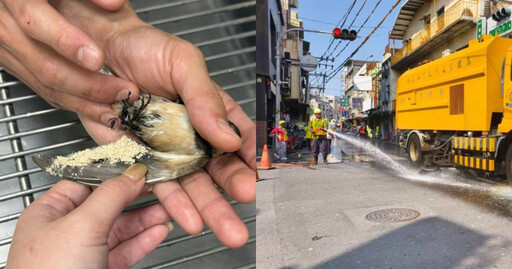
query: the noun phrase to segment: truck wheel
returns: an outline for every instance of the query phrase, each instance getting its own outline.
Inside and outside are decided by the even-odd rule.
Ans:
[[[510,185],[512,185],[512,144],[510,145],[509,146],[506,155],[506,160],[505,164],[506,174],[507,179]]]
[[[408,149],[408,159],[411,165],[418,167],[423,163],[424,156],[422,151],[421,150],[421,145],[420,140],[417,134],[411,134],[408,140],[407,151]]]

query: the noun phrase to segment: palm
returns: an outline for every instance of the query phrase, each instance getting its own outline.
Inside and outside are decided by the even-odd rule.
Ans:
[[[229,196],[241,202],[254,202],[256,193],[255,182],[255,126],[239,106],[210,79],[203,56],[197,48],[185,41],[156,29],[138,20],[129,6],[125,6],[119,13],[106,13],[94,8],[85,1],[61,1],[63,14],[82,28],[98,42],[102,44],[108,64],[117,75],[133,82],[143,90],[156,95],[173,99],[179,96],[184,102],[191,121],[198,133],[215,147],[227,152],[237,151],[236,155],[226,155],[212,159],[204,169],[180,179],[155,184],[153,191],[171,217],[188,233],[200,233],[204,221],[225,245],[232,247],[239,247],[247,241],[248,231],[229,204],[217,190],[214,182],[225,190]],[[81,115],[82,121],[91,135],[99,143],[106,143],[118,139],[121,134]],[[225,132],[220,123],[225,122],[226,118],[235,124],[241,131],[242,139]]]
[[[174,80],[185,79],[182,75],[188,66],[179,62],[180,58],[176,54],[178,51],[183,52],[179,47],[184,42],[168,34],[147,26],[142,26],[111,37],[107,42],[107,48],[105,48],[109,63],[118,76],[125,78],[135,83],[142,89],[153,94],[174,99],[179,94],[173,82]]]

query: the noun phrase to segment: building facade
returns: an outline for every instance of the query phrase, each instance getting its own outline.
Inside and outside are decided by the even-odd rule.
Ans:
[[[298,0],[257,0],[256,15],[258,19],[257,26],[257,45],[256,86],[257,112],[256,116],[257,132],[257,149],[259,155],[264,144],[272,144],[268,137],[270,131],[278,119],[283,119],[291,122],[302,121],[306,118],[307,109],[309,104],[309,92],[307,88],[308,73],[303,71],[300,67],[301,56],[309,53],[309,43],[303,40],[303,32],[295,31],[282,35],[284,31],[291,28],[302,28],[302,22],[294,9],[298,7]],[[277,76],[277,69],[280,65],[280,90],[278,93]],[[276,57],[279,48],[281,57],[278,64]],[[281,44],[280,49],[277,44]]]
[[[390,41],[386,49],[382,64],[381,95],[380,105],[381,119],[380,130],[381,138],[396,141],[398,132],[395,127],[396,82],[399,76],[409,69],[414,68],[420,65],[440,58],[467,47],[468,41],[476,38],[476,26],[480,17],[490,16],[491,0],[443,0],[429,1],[407,0],[401,7],[390,34]]]
[[[345,64],[343,68],[343,75],[341,79],[344,81],[345,88],[344,93],[344,97],[349,99],[349,106],[347,112],[347,119],[358,119],[362,117],[363,105],[364,100],[369,99],[372,91],[372,77],[368,73],[368,67],[374,63],[371,61],[366,61],[349,59]]]
[[[389,51],[389,46],[388,46],[382,60],[381,77],[381,82],[379,106],[380,116],[380,123],[379,134],[381,139],[385,139],[387,141],[395,141],[396,134],[395,125],[395,116],[396,94],[396,83],[399,75],[396,71],[391,68],[391,57],[392,55]]]
[[[469,40],[474,39],[476,35],[476,24],[483,10],[479,8],[479,2],[476,0],[446,0],[428,1],[408,0],[402,6],[397,17],[390,34],[390,39],[393,44],[399,43],[403,46],[394,52],[391,59],[392,68],[402,73],[408,69],[413,68],[419,65],[442,57],[466,47]]]
[[[275,83],[276,75],[276,65],[275,61],[277,41],[278,36],[282,33],[285,23],[285,19],[281,1],[273,0],[257,0],[256,11],[256,15],[258,19],[256,26],[257,35],[256,46],[256,99],[257,103],[256,112],[256,126],[257,140],[256,140],[258,155],[261,154],[261,150],[264,145],[269,143],[267,135],[274,125],[276,112],[276,87]]]

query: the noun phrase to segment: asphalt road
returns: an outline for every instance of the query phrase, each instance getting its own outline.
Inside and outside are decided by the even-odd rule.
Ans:
[[[407,164],[402,156],[390,155],[396,163],[392,164],[382,156],[376,157],[362,148],[342,143],[342,148],[347,154],[342,163],[325,166],[280,168],[272,170],[260,170],[257,185],[257,268],[512,268],[512,189],[503,181],[496,182],[462,177],[456,169],[446,169],[426,174],[419,174],[416,170],[396,168]],[[385,223],[367,220],[367,214],[388,208],[387,214],[377,214],[369,219],[381,221],[402,219],[411,215],[396,212],[392,209],[411,209],[419,213],[418,217],[409,221]],[[400,151],[394,145],[380,144],[380,148],[398,155]]]

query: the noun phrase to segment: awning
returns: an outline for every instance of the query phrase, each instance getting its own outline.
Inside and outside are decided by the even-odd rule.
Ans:
[[[379,107],[375,107],[377,108],[374,108],[368,111],[370,112],[368,113],[370,117],[375,117],[380,115],[381,114],[380,111]]]
[[[412,20],[418,9],[422,7],[424,3],[432,1],[428,0],[407,0],[402,6],[396,19],[390,34],[390,39],[396,39],[403,40],[404,35]]]

